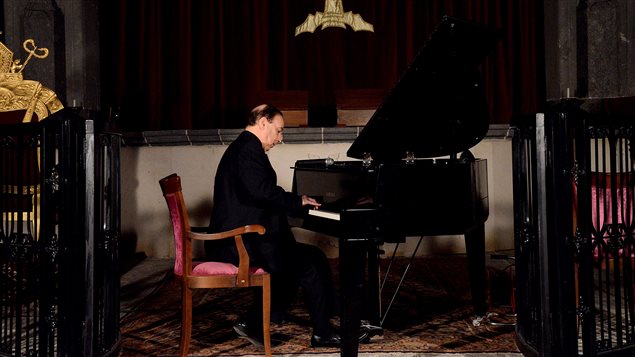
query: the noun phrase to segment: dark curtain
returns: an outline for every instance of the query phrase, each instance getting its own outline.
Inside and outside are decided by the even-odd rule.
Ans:
[[[502,29],[504,36],[481,67],[491,113],[491,123],[511,123],[513,117],[537,112],[544,98],[544,76],[542,48],[542,6],[539,0],[343,0],[344,12],[352,11],[374,26],[374,32],[337,28],[318,29],[313,33],[294,34],[295,28],[311,14],[324,10],[325,0],[217,0],[197,1],[175,0],[104,0],[100,6],[102,35],[103,106],[120,115],[118,126],[124,131],[139,130],[242,128],[245,112],[267,98],[267,93],[306,93],[306,106],[313,108],[335,107],[339,93],[369,89],[389,92],[445,14]],[[381,103],[368,99],[367,107],[372,108]]]

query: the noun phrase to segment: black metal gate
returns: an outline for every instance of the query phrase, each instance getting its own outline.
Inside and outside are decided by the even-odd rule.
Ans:
[[[14,356],[104,356],[117,353],[120,339],[119,322],[119,283],[117,246],[120,223],[119,155],[120,139],[118,135],[94,132],[93,121],[84,119],[65,109],[36,124],[4,125],[0,127],[0,211],[2,219],[0,230],[0,355]]]
[[[632,98],[617,99],[578,100],[572,99],[553,103],[550,110],[514,128],[514,202],[517,291],[517,342],[524,354],[534,356],[635,356],[635,282],[633,278],[635,252],[633,239],[635,190],[634,155],[635,114]]]

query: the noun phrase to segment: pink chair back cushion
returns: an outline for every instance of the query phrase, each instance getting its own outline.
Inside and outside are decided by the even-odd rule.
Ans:
[[[166,195],[166,199],[170,213],[173,229],[175,248],[175,255],[174,272],[176,276],[183,276],[182,247],[181,237],[183,232],[181,209],[178,205],[178,200],[176,195]],[[192,262],[192,275],[236,275],[239,269],[234,265],[229,263],[215,262],[206,262],[201,261],[197,262]],[[262,268],[251,267],[249,273],[252,274],[264,274],[265,272]]]
[[[172,223],[175,247],[175,254],[174,273],[179,276],[182,276],[183,272],[182,251],[182,246],[181,237],[183,233],[184,227],[182,227],[182,217],[180,208],[178,204],[178,200],[176,195],[172,194],[165,196],[168,206]]]

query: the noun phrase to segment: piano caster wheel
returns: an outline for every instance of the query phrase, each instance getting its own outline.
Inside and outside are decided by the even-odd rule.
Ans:
[[[369,324],[367,321],[362,321],[360,325],[360,331],[362,332],[366,332],[368,336],[368,337],[361,341],[363,343],[369,343],[371,342],[371,338],[375,336],[382,336],[384,335],[384,331],[382,327]]]
[[[478,327],[486,323],[487,323],[487,316],[475,316],[473,320],[472,321],[472,325],[476,327]]]
[[[501,315],[497,313],[488,313],[487,316],[487,323],[491,326],[501,326],[503,327],[508,326],[506,327],[515,326],[516,324],[516,318],[515,314],[509,315]]]

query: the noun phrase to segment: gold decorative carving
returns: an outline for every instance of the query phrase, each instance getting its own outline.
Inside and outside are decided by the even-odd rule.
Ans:
[[[43,59],[47,57],[50,52],[45,48],[38,48],[32,38],[23,42],[23,48],[29,55],[22,64],[19,59],[13,60],[13,52],[0,42],[0,123],[25,123],[41,120],[62,109],[63,105],[56,96],[55,92],[43,86],[40,82],[33,80],[24,80],[22,72],[32,57]],[[18,221],[18,215],[22,213],[22,220],[32,226],[28,228],[29,232],[36,231],[38,235],[40,231],[40,224],[38,212],[40,212],[40,184],[22,184],[18,181],[0,186],[0,192],[4,194],[17,195],[19,199],[30,199],[32,209],[29,213],[23,210],[3,211],[0,220],[13,222]],[[40,166],[39,159],[39,147],[36,154],[38,170]],[[40,238],[36,235],[35,240]]]
[[[350,12],[344,12],[343,7],[342,0],[325,0],[324,12],[316,12],[315,15],[309,14],[304,22],[295,28],[295,36],[298,36],[300,33],[307,32],[313,33],[320,25],[322,29],[329,27],[337,27],[344,28],[348,25],[355,31],[367,31],[374,32],[374,26],[371,24],[364,21],[361,15]]]
[[[48,48],[38,48],[33,39],[27,39],[23,44],[23,48],[28,54],[27,59],[21,64],[19,59],[13,59],[13,52],[0,42],[0,112],[7,112],[24,110],[25,112],[22,122],[31,122],[35,113],[37,120],[41,120],[49,115],[62,109],[63,105],[56,96],[55,92],[43,86],[40,82],[33,80],[24,80],[22,72],[32,57],[43,59],[47,57],[49,53]]]
[[[0,42],[0,73],[9,73],[10,71],[13,60],[13,52],[8,49],[5,45]]]

